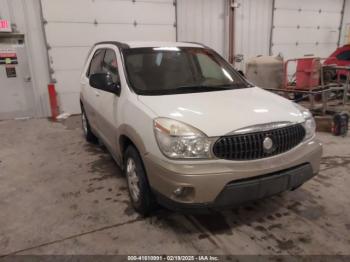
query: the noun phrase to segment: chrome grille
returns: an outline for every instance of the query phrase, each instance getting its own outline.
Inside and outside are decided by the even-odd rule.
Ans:
[[[301,124],[297,124],[281,128],[271,130],[252,133],[226,136],[219,138],[213,146],[213,152],[215,156],[222,159],[243,161],[246,160],[251,160],[264,158],[280,154],[289,150],[301,143],[305,136],[305,129]],[[263,147],[263,143],[266,138],[270,138],[273,143],[273,147],[269,150]]]

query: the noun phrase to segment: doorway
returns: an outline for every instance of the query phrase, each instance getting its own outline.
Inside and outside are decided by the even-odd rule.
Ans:
[[[34,97],[32,81],[28,61],[27,51],[23,35],[0,35],[0,112],[0,120],[19,118],[34,117]]]

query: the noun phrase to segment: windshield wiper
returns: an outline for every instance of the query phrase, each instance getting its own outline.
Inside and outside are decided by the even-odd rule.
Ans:
[[[225,84],[221,85],[217,85],[213,86],[214,85],[202,85],[198,84],[200,85],[186,85],[175,88],[174,90],[228,90],[233,89],[233,85]]]

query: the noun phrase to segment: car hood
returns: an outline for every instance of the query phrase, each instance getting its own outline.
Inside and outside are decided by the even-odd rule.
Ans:
[[[292,102],[277,95],[256,87],[249,88],[210,92],[184,94],[155,96],[139,96],[138,99],[159,117],[165,117],[178,120],[188,124],[200,130],[209,136],[220,136],[225,135],[239,129],[256,125],[277,122],[304,122],[303,117],[299,110],[294,106]]]

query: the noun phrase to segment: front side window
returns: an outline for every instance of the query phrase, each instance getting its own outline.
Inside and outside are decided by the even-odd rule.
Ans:
[[[119,75],[118,70],[117,59],[115,51],[111,49],[107,49],[102,63],[102,71],[105,73],[111,74],[114,84],[115,82],[116,84],[119,80]]]
[[[97,49],[94,54],[92,59],[91,60],[90,65],[88,71],[86,75],[88,77],[93,74],[100,73],[102,72],[102,62],[104,58],[105,53],[105,49]]]
[[[182,48],[172,47],[164,48],[141,48],[127,49],[123,51],[128,78],[133,88],[137,94],[146,95],[178,94],[182,93],[205,92],[250,87],[229,64],[222,58],[212,51],[207,49],[186,47]]]

